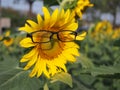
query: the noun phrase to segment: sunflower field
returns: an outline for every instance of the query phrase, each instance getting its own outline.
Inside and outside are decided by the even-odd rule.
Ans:
[[[116,20],[117,14],[115,10],[120,10],[120,4],[119,0],[103,0],[105,1],[97,0],[99,1],[93,0],[23,0],[29,4],[29,10],[26,15],[19,11],[9,8],[0,7],[0,90],[120,90],[120,29],[120,24],[116,24]],[[43,3],[42,10],[42,14],[36,14],[32,12],[32,6],[35,1],[39,1]],[[109,20],[100,18],[100,12],[104,13],[105,12],[110,13],[114,18],[112,22]],[[2,17],[7,17],[11,19],[11,26],[8,28],[2,26]],[[14,0],[14,3],[19,3],[21,0]],[[5,1],[0,0],[0,4]]]

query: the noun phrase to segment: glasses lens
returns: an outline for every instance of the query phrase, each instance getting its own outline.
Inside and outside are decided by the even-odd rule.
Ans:
[[[38,31],[40,32],[36,32],[32,33],[32,36],[33,42],[39,43],[43,43],[51,41],[50,40],[50,36],[53,34],[51,32],[43,31]]]
[[[69,31],[65,30],[67,31],[62,31],[58,33],[58,35],[60,40],[65,42],[70,41],[76,40],[75,39],[75,32],[71,31]]]

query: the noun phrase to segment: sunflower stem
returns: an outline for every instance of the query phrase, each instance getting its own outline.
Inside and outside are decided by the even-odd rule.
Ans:
[[[71,3],[72,2],[75,0],[62,0],[62,2],[60,4],[60,11],[63,9],[67,2]],[[57,1],[58,1],[59,0],[57,0]]]
[[[60,0],[58,0],[57,1],[60,5]]]

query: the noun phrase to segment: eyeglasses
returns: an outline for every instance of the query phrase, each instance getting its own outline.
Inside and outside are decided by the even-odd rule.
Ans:
[[[38,31],[33,32],[29,34],[28,33],[28,37],[30,37],[31,38],[33,43],[45,43],[49,42],[53,39],[53,35],[56,34],[57,35],[57,39],[63,42],[70,42],[75,40],[77,35],[77,32],[69,30],[64,30],[56,32],[48,31],[44,30],[40,30]]]

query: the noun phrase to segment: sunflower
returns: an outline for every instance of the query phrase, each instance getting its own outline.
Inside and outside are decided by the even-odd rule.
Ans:
[[[6,47],[7,45],[7,47],[12,45],[13,43],[13,38],[10,38],[10,31],[7,31],[5,34],[5,36],[3,42]]]
[[[58,36],[55,34],[51,37],[53,38],[52,41],[43,43],[49,39],[43,39],[45,40],[38,38],[41,34],[45,36],[42,37],[46,38],[49,36],[48,33],[57,33],[55,32],[63,33],[63,29],[64,30],[66,34],[68,30],[69,33],[69,31],[74,32],[78,27],[78,23],[76,23],[74,17],[71,13],[70,10],[67,10],[66,13],[63,9],[60,11],[57,9],[56,8],[52,14],[51,15],[46,7],[45,7],[42,8],[44,14],[44,18],[40,17],[42,16],[38,14],[37,17],[37,23],[31,20],[27,20],[27,23],[22,27],[18,29],[26,32],[31,35],[31,34],[33,35],[31,39],[31,37],[27,37],[23,39],[20,43],[21,46],[25,48],[29,48],[30,47],[32,48],[30,52],[29,50],[29,53],[25,54],[20,61],[21,62],[27,62],[26,67],[25,65],[24,70],[32,69],[31,73],[28,75],[31,77],[35,76],[39,77],[43,74],[49,78],[55,74],[62,71],[67,72],[66,66],[64,65],[68,62],[66,61],[74,62],[76,61],[75,57],[78,56],[79,56],[79,51],[78,53],[79,46],[73,42],[66,42],[58,40]],[[84,33],[79,35],[75,38],[78,40],[83,40],[86,34],[87,33]],[[64,38],[65,36],[61,36],[63,35],[61,33],[60,38]],[[44,42],[42,43],[35,43],[37,42]],[[64,40],[66,39],[62,39]]]
[[[112,24],[108,21],[105,20],[105,21],[98,22],[95,27],[91,35],[92,37],[93,38],[97,40],[101,40],[99,39],[103,40],[101,39],[107,39],[105,38],[110,39],[112,36],[113,32],[113,28]]]
[[[4,36],[0,36],[0,41],[2,41],[3,37]]]
[[[120,38],[120,28],[117,28],[113,30],[113,32],[112,39],[116,39]]]
[[[95,28],[95,32],[100,34],[101,33],[107,36],[109,35],[109,37],[112,33],[112,27],[113,27],[111,23],[110,22],[105,20],[106,21],[102,21],[98,23],[97,24]]]
[[[88,7],[92,7],[94,5],[90,3],[89,0],[77,0],[76,6],[74,7],[72,11],[74,12],[75,16],[77,16],[81,18],[82,18],[82,14],[84,13],[82,13],[85,8]]]

